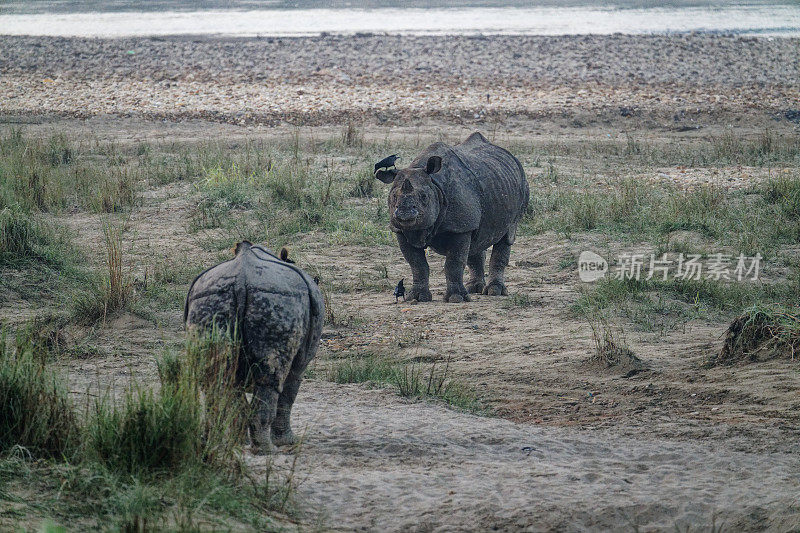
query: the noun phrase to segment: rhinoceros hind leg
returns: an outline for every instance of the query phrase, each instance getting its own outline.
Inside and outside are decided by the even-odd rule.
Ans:
[[[466,284],[467,293],[482,294],[486,286],[484,268],[486,256],[485,250],[468,257],[467,264],[471,276]]]
[[[298,351],[293,359],[291,368],[278,399],[276,415],[271,427],[272,442],[279,446],[296,444],[297,440],[291,429],[291,411],[301,383],[303,374],[307,366],[316,355],[323,326],[322,322],[324,313],[317,315],[312,315],[310,319],[309,330],[310,337],[307,341]]]
[[[273,446],[271,440],[271,426],[276,414],[279,395],[277,389],[274,385],[267,383],[257,383],[254,388],[253,399],[253,410],[250,427],[251,437],[255,453],[260,454],[267,454],[273,451]]]
[[[510,245],[505,237],[493,245],[489,265],[489,282],[482,293],[493,296],[508,295],[507,289],[504,283],[504,272],[509,262],[510,252]]]
[[[291,410],[300,386],[302,379],[302,373],[306,366],[298,371],[293,368],[286,380],[282,391],[278,398],[276,416],[271,426],[271,430],[272,442],[278,446],[291,445],[295,444],[297,439],[292,431],[290,422]]]

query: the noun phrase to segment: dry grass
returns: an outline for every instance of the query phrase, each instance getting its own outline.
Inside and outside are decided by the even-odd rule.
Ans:
[[[800,347],[800,312],[796,309],[788,309],[775,306],[753,306],[732,321],[726,332],[723,346],[718,355],[709,361],[708,365],[729,364],[744,361],[752,362],[780,357],[788,357],[793,360]]]

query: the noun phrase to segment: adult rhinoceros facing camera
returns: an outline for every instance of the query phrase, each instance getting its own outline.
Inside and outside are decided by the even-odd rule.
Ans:
[[[514,242],[518,223],[528,205],[529,189],[521,163],[509,152],[491,143],[476,131],[462,143],[454,146],[439,142],[428,147],[405,169],[378,170],[374,175],[381,181],[392,184],[388,199],[391,229],[396,235],[400,248],[412,271],[413,285],[407,294],[411,300],[430,301],[429,268],[425,253],[427,246],[446,257],[445,272],[447,283],[444,299],[449,302],[469,301],[469,292],[495,295],[508,294],[504,282],[504,271],[509,261],[510,247]],[[492,250],[489,266],[489,279],[486,283],[484,270],[486,251],[491,246]],[[465,265],[469,267],[470,277],[465,287],[463,279]]]
[[[274,444],[290,444],[295,441],[290,425],[291,409],[297,394],[304,370],[316,353],[321,335],[324,316],[323,297],[316,283],[301,269],[278,258],[263,248],[245,241],[237,244],[235,257],[205,271],[196,278],[189,289],[184,312],[185,326],[204,330],[216,325],[236,331],[241,343],[237,377],[239,385],[252,384],[254,406],[250,427],[253,444],[262,451],[269,451]]]

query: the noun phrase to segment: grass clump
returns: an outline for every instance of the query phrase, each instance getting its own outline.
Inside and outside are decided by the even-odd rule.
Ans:
[[[110,316],[128,307],[133,297],[133,283],[124,263],[123,244],[123,227],[107,220],[103,227],[105,246],[105,269],[101,275],[92,280],[89,290],[76,295],[73,314],[80,323],[91,324],[100,321],[104,321]]]
[[[753,306],[747,309],[739,316],[735,318],[727,329],[723,346],[719,353],[708,362],[710,366],[721,364],[731,364],[741,361],[752,362],[787,356],[794,360],[795,354],[800,348],[800,311],[795,307],[790,308],[774,306]]]
[[[352,355],[339,360],[327,369],[326,376],[328,380],[338,384],[357,383],[390,383],[394,380],[396,367],[393,363],[385,358],[369,353],[356,356]]]
[[[238,468],[237,456],[245,440],[248,414],[242,391],[237,389],[236,375],[239,349],[232,337],[216,329],[206,335],[193,334],[187,341],[184,355],[167,354],[159,362],[160,392],[134,385],[129,388],[120,404],[105,400],[97,402],[88,430],[88,440],[97,460],[114,471],[137,474],[179,470],[204,465],[216,468]]]
[[[438,368],[435,361],[428,370],[417,364],[410,364],[404,365],[396,370],[394,380],[399,394],[405,398],[437,399],[453,407],[475,413],[484,413],[486,409],[479,397],[470,389],[459,382],[449,377],[450,358],[448,357],[443,368]]]
[[[18,269],[27,266],[40,265],[46,267],[59,267],[67,263],[68,246],[63,235],[59,234],[55,227],[23,211],[20,207],[16,206],[0,208],[0,268],[5,267]]]
[[[199,458],[203,443],[201,430],[202,420],[199,401],[193,397],[194,390],[178,387],[165,387],[157,394],[148,389],[132,387],[126,394],[122,404],[118,406],[107,399],[96,403],[91,423],[87,430],[88,444],[97,460],[110,470],[132,474],[176,470],[180,470],[195,463]]]
[[[13,347],[8,337],[8,331],[5,327],[0,330],[0,453],[7,452],[18,445],[37,457],[64,457],[73,453],[78,438],[78,427],[74,408],[63,385],[54,373],[47,368],[45,361],[30,342],[16,342]]]

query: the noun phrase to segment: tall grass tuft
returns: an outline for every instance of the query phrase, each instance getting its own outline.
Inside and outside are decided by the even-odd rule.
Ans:
[[[11,348],[6,327],[0,330],[0,452],[4,452],[15,446],[25,447],[32,455],[58,458],[71,454],[74,450],[78,435],[75,412],[66,390],[60,381],[46,366],[46,362],[30,342],[17,342]]]
[[[127,308],[133,295],[133,284],[129,274],[125,269],[122,238],[123,234],[123,227],[107,220],[103,227],[105,242],[105,269],[98,279],[94,280],[88,291],[76,295],[75,300],[74,314],[80,322],[90,324],[101,320],[105,321],[110,315]]]
[[[204,466],[233,473],[240,471],[239,454],[244,441],[248,413],[243,393],[236,390],[236,377],[238,346],[229,336],[216,330],[210,334],[191,336],[182,355],[167,355],[159,362],[160,392],[132,384],[118,405],[106,398],[97,401],[87,429],[88,446],[95,458],[112,470],[137,475],[155,475]]]
[[[64,262],[67,248],[65,240],[54,225],[36,218],[15,205],[11,207],[0,208],[0,267],[18,267],[30,265],[36,263],[58,268]]]
[[[107,397],[96,402],[87,431],[87,443],[94,458],[113,471],[136,475],[177,470],[197,464],[203,446],[201,405],[194,388],[181,386],[163,387],[159,395],[149,389],[131,385],[120,406]]]

